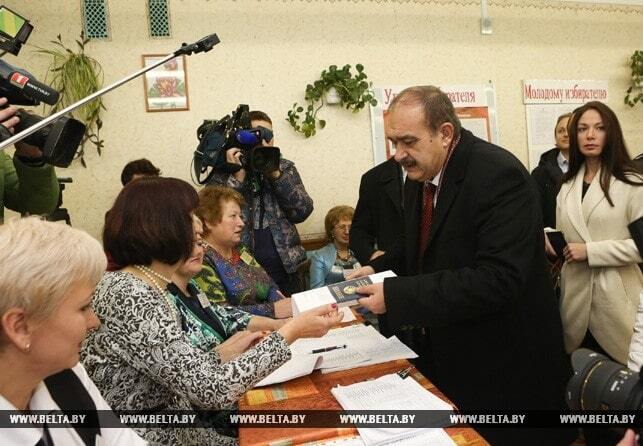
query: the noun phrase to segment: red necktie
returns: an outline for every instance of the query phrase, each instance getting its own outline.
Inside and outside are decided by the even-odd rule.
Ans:
[[[423,255],[428,245],[429,235],[431,224],[434,204],[433,202],[436,189],[435,185],[428,181],[425,181],[423,189],[423,208],[419,239],[418,264],[421,266]]]

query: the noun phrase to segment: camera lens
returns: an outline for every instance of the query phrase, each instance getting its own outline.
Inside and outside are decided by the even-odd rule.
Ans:
[[[265,147],[259,146],[252,149],[250,154],[251,166],[252,169],[258,172],[270,172],[278,169],[279,167],[280,150],[276,147]]]
[[[640,408],[643,401],[643,388],[639,383],[639,374],[634,372],[602,355],[587,349],[579,349],[572,354],[572,364],[574,371],[574,375],[570,380],[567,387],[566,397],[569,408],[577,410],[636,410]]]

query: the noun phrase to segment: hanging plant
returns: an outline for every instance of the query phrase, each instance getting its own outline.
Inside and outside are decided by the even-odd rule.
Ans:
[[[318,124],[321,130],[325,127],[326,121],[322,119],[317,119],[317,114],[324,105],[326,96],[330,90],[336,90],[332,93],[338,97],[338,103],[347,109],[357,112],[369,104],[373,106],[377,105],[377,101],[374,97],[371,90],[372,84],[366,81],[367,77],[362,64],[356,64],[356,74],[351,72],[351,65],[347,64],[340,69],[334,64],[321,72],[320,78],[313,83],[306,86],[304,99],[308,104],[305,108],[294,102],[292,109],[287,114],[287,120],[296,131],[303,134],[307,138],[316,134]],[[301,113],[304,113],[302,118]]]
[[[630,66],[632,71],[631,76],[631,84],[626,93],[627,93],[624,99],[625,104],[634,107],[639,102],[643,102],[643,50],[636,50],[631,57],[631,61]]]
[[[85,46],[90,40],[85,38],[82,31],[79,38],[76,42],[78,48],[77,53],[63,44],[60,33],[55,40],[50,42],[56,46],[50,49],[38,48],[37,53],[52,57],[52,61],[48,69],[46,79],[52,88],[56,89],[60,94],[60,100],[48,110],[51,114],[55,113],[101,89],[103,84],[103,70],[99,62],[93,58],[85,54]],[[101,113],[106,110],[101,98],[97,98],[72,112],[72,116],[86,125],[85,133],[75,157],[80,159],[82,166],[87,167],[84,159],[86,143],[93,144],[100,156],[105,143],[100,137],[100,130],[102,126]]]

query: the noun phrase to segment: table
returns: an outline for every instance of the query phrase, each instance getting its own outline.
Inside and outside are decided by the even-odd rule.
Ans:
[[[348,385],[403,370],[411,365],[408,361],[403,359],[370,366],[326,374],[316,370],[311,375],[261,389],[254,389],[247,392],[239,402],[239,409],[244,411],[259,410],[263,411],[276,410],[286,411],[311,410],[342,410],[341,406],[330,392],[331,388],[337,385]],[[261,446],[292,445],[319,440],[353,436],[357,435],[357,430],[353,428],[323,428],[301,427],[265,428],[239,427],[239,446]],[[467,427],[454,427],[444,429],[458,446],[482,446],[488,444],[474,429]],[[449,401],[434,385],[414,368],[410,375],[428,390],[445,401]]]

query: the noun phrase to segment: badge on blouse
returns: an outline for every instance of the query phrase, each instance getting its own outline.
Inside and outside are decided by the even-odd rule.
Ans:
[[[244,251],[240,256],[241,260],[245,263],[249,265],[252,263],[252,256],[246,251]]]
[[[211,304],[210,302],[204,293],[200,292],[197,294],[197,298],[201,306],[205,309],[211,306]]]

